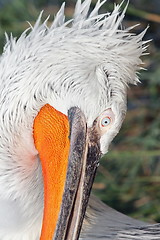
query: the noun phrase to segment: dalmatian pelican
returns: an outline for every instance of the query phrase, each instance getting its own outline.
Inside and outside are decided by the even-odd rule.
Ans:
[[[0,240],[47,240],[106,239],[111,239],[116,236],[118,229],[134,226],[145,226],[145,224],[130,218],[109,208],[92,197],[86,210],[90,193],[100,156],[108,151],[108,146],[121,127],[126,111],[127,84],[136,84],[138,80],[137,73],[141,67],[142,62],[140,58],[146,52],[146,44],[142,39],[146,31],[136,35],[131,33],[129,28],[125,29],[121,27],[127,6],[120,12],[121,5],[115,5],[112,13],[99,14],[99,9],[106,1],[98,1],[94,9],[90,11],[90,0],[86,0],[82,3],[78,0],[75,9],[73,19],[65,22],[64,8],[63,4],[51,25],[47,26],[47,20],[41,23],[41,14],[34,26],[30,26],[18,39],[6,36],[6,42],[3,53],[0,59],[0,193]]]

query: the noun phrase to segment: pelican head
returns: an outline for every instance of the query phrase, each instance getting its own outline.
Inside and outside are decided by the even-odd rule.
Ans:
[[[86,0],[82,3],[78,0],[73,18],[65,23],[64,8],[64,3],[51,25],[47,27],[47,20],[41,24],[41,14],[33,27],[31,26],[18,39],[6,36],[6,42],[3,53],[0,59],[0,156],[0,240],[7,240],[53,240],[71,240],[78,239],[90,192],[92,184],[100,156],[108,151],[108,147],[114,136],[118,133],[126,113],[126,93],[128,84],[136,84],[138,80],[137,73],[140,68],[141,62],[140,58],[146,50],[145,44],[142,40],[145,31],[137,35],[131,33],[129,28],[124,30],[121,26],[127,5],[120,14],[121,5],[115,5],[113,13],[98,14],[98,10],[105,2],[98,1],[94,9],[90,12],[90,0]]]

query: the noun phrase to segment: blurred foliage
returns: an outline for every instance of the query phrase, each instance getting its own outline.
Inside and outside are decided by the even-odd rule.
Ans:
[[[140,75],[142,83],[137,86],[133,86],[129,89],[128,100],[128,112],[122,128],[120,132],[111,145],[109,153],[102,158],[95,182],[93,191],[105,202],[116,209],[120,211],[143,220],[160,221],[160,193],[159,189],[160,181],[160,110],[160,30],[160,0],[130,0],[130,2],[124,24],[130,26],[140,22],[141,24],[135,29],[137,33],[141,31],[148,25],[150,25],[144,40],[153,39],[149,48],[150,55],[144,58],[144,67],[148,69],[147,71],[142,71]],[[29,27],[28,21],[33,25],[42,8],[44,11],[44,20],[50,13],[52,19],[63,1],[57,0],[0,0],[0,50],[5,43],[4,32],[12,32],[14,36],[19,36],[22,31]],[[75,0],[66,0],[66,15],[69,19],[73,12]],[[120,3],[120,1],[107,1],[107,4],[103,7],[102,11],[111,10],[114,2]],[[96,1],[94,0],[92,4],[94,6]]]

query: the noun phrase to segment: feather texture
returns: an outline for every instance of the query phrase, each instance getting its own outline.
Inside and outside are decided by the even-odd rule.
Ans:
[[[81,240],[91,240],[95,239],[95,240],[99,239],[104,240],[156,240],[160,239],[160,224],[151,224],[136,220],[114,210],[103,203],[97,199],[95,197],[91,196],[89,201],[89,205],[87,211],[86,216],[83,227],[81,236]]]
[[[85,115],[87,120],[88,126],[91,126],[95,118],[107,108],[111,108],[115,115],[115,122],[113,127],[101,139],[101,149],[103,153],[107,152],[109,143],[118,132],[124,118],[126,110],[126,90],[129,83],[136,84],[138,81],[137,72],[140,68],[142,62],[140,58],[146,51],[146,44],[142,39],[146,30],[138,35],[130,33],[128,29],[121,28],[122,22],[125,14],[126,8],[121,13],[120,9],[121,5],[116,5],[112,13],[98,14],[100,8],[106,1],[98,1],[94,9],[90,12],[91,0],[86,0],[82,2],[78,0],[76,5],[73,19],[65,22],[64,9],[64,4],[63,4],[50,27],[46,25],[48,20],[41,24],[42,12],[34,26],[31,26],[17,39],[12,36],[6,38],[6,43],[3,54],[0,59],[0,130],[0,204],[0,224],[3,221],[5,214],[10,209],[14,209],[5,226],[0,225],[0,240],[37,240],[40,232],[43,210],[43,188],[41,172],[41,168],[33,140],[32,134],[33,120],[42,106],[48,103],[66,115],[68,110],[71,106],[79,106]],[[15,226],[15,222],[18,226],[18,230]]]

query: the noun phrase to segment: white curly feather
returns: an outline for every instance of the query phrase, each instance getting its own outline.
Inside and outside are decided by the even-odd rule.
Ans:
[[[42,106],[48,103],[63,113],[67,114],[68,109],[72,106],[79,106],[85,114],[89,127],[98,115],[107,108],[112,108],[116,118],[114,126],[101,139],[101,150],[105,153],[111,140],[118,132],[126,111],[126,88],[129,83],[134,84],[138,82],[137,72],[140,68],[141,62],[140,58],[146,50],[146,43],[142,41],[144,35],[146,30],[138,35],[129,32],[129,29],[125,29],[121,27],[126,8],[121,13],[120,9],[121,5],[116,5],[112,13],[98,14],[99,9],[106,1],[98,1],[94,9],[90,13],[90,0],[86,0],[82,3],[78,0],[76,5],[73,19],[65,22],[64,7],[64,3],[49,28],[47,25],[47,20],[41,24],[42,12],[35,25],[26,30],[18,39],[11,37],[7,37],[3,53],[0,59],[0,149],[0,240],[35,240],[39,239],[43,210],[43,189],[41,173],[41,167],[37,158],[37,151],[34,146],[32,132],[33,120]],[[6,212],[10,211],[13,210],[5,223],[2,221],[6,216]]]

